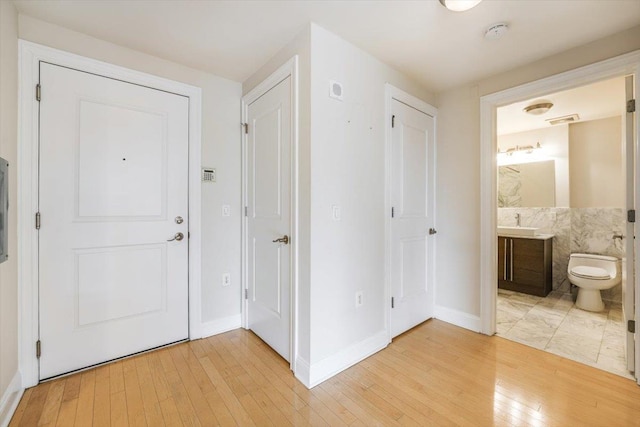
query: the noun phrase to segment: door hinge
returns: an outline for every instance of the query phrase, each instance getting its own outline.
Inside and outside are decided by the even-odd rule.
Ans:
[[[429,228],[429,232],[428,230],[429,235],[433,235],[437,233],[437,230],[434,228]]]
[[[632,113],[636,112],[636,100],[634,99],[630,99],[632,100],[628,100],[626,106],[626,112],[628,113]]]
[[[391,308],[394,308],[394,297],[391,297]]]
[[[245,217],[249,216],[248,215],[248,208],[249,207],[245,206],[244,211]]]
[[[248,299],[248,290],[246,287],[244,290],[244,298],[247,299]]]
[[[41,341],[39,340],[37,341],[36,342],[36,357],[39,358],[41,357]]]
[[[635,333],[635,320],[628,320],[627,329],[629,333]]]
[[[393,206],[391,209],[391,218],[394,218],[395,214],[395,210]]]
[[[40,212],[37,212],[35,215],[35,227],[38,231],[41,227],[41,216]]]
[[[393,129],[395,126],[395,115],[392,115],[391,121],[392,127]]]
[[[38,84],[36,86],[36,99],[38,102],[41,101],[41,86],[42,85]]]
[[[242,125],[244,129],[244,133],[247,134],[248,134],[248,123],[243,123]]]
[[[636,211],[634,210],[628,210],[627,213],[627,221],[631,223],[635,223],[636,221]]]

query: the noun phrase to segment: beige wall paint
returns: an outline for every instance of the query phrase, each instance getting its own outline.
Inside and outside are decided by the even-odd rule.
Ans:
[[[231,316],[237,316],[240,312],[240,226],[241,205],[240,200],[240,108],[241,84],[101,40],[26,16],[19,15],[19,38],[132,69],[196,86],[202,88],[202,165],[217,168],[217,183],[202,185],[202,321],[207,322]],[[231,285],[226,288],[221,285],[222,275],[225,271],[231,273]],[[223,203],[231,206],[231,216],[227,218],[220,216]]]
[[[620,116],[610,118],[577,123],[569,125],[569,159],[571,198],[571,207],[576,208],[599,207],[612,207],[623,208],[625,204],[625,179],[622,152],[622,120]]]
[[[640,49],[640,25],[606,38],[554,55],[495,76],[438,94],[439,117],[438,124],[437,212],[438,232],[436,304],[472,318],[480,315],[480,149],[480,96],[513,87]]]
[[[8,389],[11,381],[18,371],[18,291],[17,268],[17,134],[17,91],[18,86],[17,69],[18,57],[17,48],[18,26],[18,14],[12,2],[0,1],[0,156],[9,162],[9,195],[10,207],[8,219],[8,249],[9,259],[0,265],[0,403],[7,393],[14,391]],[[0,423],[2,418],[0,413]]]

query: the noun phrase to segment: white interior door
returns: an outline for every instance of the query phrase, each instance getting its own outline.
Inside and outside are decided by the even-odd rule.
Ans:
[[[626,334],[626,351],[627,369],[632,372],[635,371],[635,334],[628,331],[628,322],[635,319],[635,244],[635,223],[631,222],[627,222],[626,229],[625,248],[626,266],[622,282],[623,316],[625,324]],[[635,172],[636,158],[634,136],[634,112],[628,112],[625,118],[625,142],[626,202],[627,210],[635,210]],[[634,98],[634,76],[627,76],[625,80],[626,85],[626,100],[630,100]]]
[[[247,229],[248,327],[285,359],[290,361],[290,269],[291,207],[291,76],[282,81],[248,106],[247,165]]]
[[[392,208],[390,249],[392,306],[390,317],[391,336],[394,337],[433,316],[433,282],[434,236],[430,230],[434,228],[434,157],[435,153],[434,140],[434,118],[393,98],[391,108],[392,119],[391,176],[391,204]]]
[[[39,319],[42,350],[40,361],[40,379],[47,378],[152,348],[188,338],[188,98],[165,92],[46,63],[41,63],[39,206],[41,225],[39,232]],[[169,241],[181,232],[184,237]]]

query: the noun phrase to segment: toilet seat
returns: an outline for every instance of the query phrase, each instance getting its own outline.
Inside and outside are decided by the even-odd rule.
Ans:
[[[607,280],[611,278],[610,274],[606,270],[602,268],[587,266],[576,266],[569,271],[574,275],[578,277],[595,280]]]

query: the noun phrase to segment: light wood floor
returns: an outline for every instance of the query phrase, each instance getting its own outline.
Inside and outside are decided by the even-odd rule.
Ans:
[[[456,425],[473,426],[640,426],[640,388],[632,381],[497,337],[488,337],[432,320],[395,339],[389,347],[311,390],[307,389],[293,377],[286,362],[249,331],[240,330],[152,352],[40,385],[26,391],[10,426],[58,425],[63,426],[179,425],[212,426],[217,425],[266,426],[309,425],[352,426],[395,425],[440,426]]]

